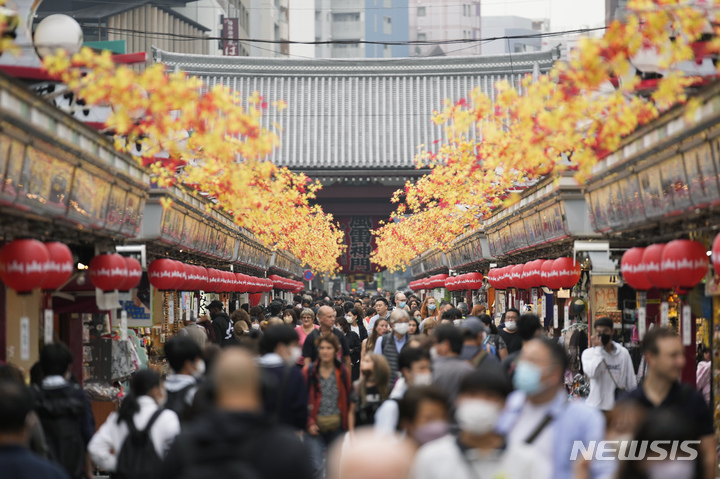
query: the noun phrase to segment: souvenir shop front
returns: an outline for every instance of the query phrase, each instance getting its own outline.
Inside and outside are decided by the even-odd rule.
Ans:
[[[586,185],[585,194],[589,204],[593,229],[608,238],[613,259],[621,263],[621,276],[615,276],[620,328],[627,343],[638,344],[648,329],[657,325],[667,326],[677,331],[686,347],[686,367],[682,377],[684,383],[697,384],[697,372],[701,370],[701,381],[715,378],[714,388],[706,388],[708,400],[718,397],[718,324],[718,276],[709,265],[712,245],[720,223],[720,85],[705,88],[697,96],[702,106],[690,117],[683,107],[672,110],[626,139],[620,149],[607,157],[594,168],[592,181]],[[700,364],[704,348],[713,349],[711,365]],[[609,294],[598,299],[615,303],[614,297]],[[644,364],[638,364],[638,377],[644,376]],[[712,256],[713,261],[720,259],[720,247]]]

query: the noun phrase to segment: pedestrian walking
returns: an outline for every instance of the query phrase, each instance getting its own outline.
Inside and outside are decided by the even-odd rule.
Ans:
[[[354,383],[349,412],[349,431],[353,433],[355,428],[374,424],[376,411],[389,396],[389,389],[390,367],[384,356],[371,353],[367,353],[361,363],[361,378]]]
[[[184,327],[178,332],[178,336],[184,336],[188,337],[197,343],[203,349],[208,339],[207,334],[204,328],[198,325],[193,312],[189,312],[189,313],[184,320]]]
[[[69,473],[57,463],[40,457],[27,448],[26,441],[28,433],[28,426],[27,419],[33,411],[33,396],[30,391],[23,383],[4,378],[0,380],[0,469],[3,479],[27,479],[32,478],[55,479],[70,479]]]
[[[185,430],[177,437],[166,458],[160,479],[258,478],[267,479],[311,479],[313,475],[309,452],[292,430],[282,425],[275,424],[263,412],[260,372],[250,354],[241,348],[227,348],[220,353],[210,377],[213,402],[213,409],[197,419],[191,427]]]
[[[136,372],[130,381],[130,393],[124,399],[118,412],[112,412],[90,441],[88,451],[95,465],[103,471],[110,473],[112,478],[123,479],[150,479],[158,477],[162,469],[162,463],[175,438],[180,432],[180,422],[176,412],[162,408],[166,400],[166,392],[160,377],[156,372],[147,369]]]
[[[384,356],[390,366],[390,379],[389,387],[392,387],[396,379],[399,370],[398,359],[400,352],[407,342],[409,338],[410,317],[407,311],[403,309],[395,309],[390,315],[390,323],[393,330],[379,337],[374,347],[373,352]]]
[[[595,320],[594,325],[595,334],[591,338],[591,347],[583,351],[581,358],[584,372],[590,379],[590,387],[589,394],[586,400],[587,405],[597,408],[607,413],[613,409],[617,397],[624,393],[635,389],[637,385],[635,373],[630,355],[626,348],[620,344],[612,340],[613,326],[612,320],[607,317],[602,317]]]
[[[325,334],[318,337],[316,345],[318,355],[317,360],[304,367],[304,373],[308,386],[309,393],[308,404],[307,444],[310,449],[316,478],[322,477],[324,466],[324,455],[328,446],[348,430],[348,418],[351,389],[350,374],[345,365],[338,360],[337,356],[341,349],[340,343],[334,334]]]
[[[63,343],[51,343],[44,347],[40,356],[40,364],[44,377],[39,385],[34,385],[33,391],[35,410],[41,422],[48,446],[48,458],[61,465],[72,479],[84,479],[92,473],[87,469],[86,452],[87,445],[95,431],[95,424],[89,400],[80,386],[76,383],[69,381],[73,359],[70,350]]]
[[[227,346],[232,337],[232,322],[229,316],[223,311],[224,307],[223,302],[214,299],[208,306],[208,311],[212,320],[214,332],[217,343],[221,346]]]

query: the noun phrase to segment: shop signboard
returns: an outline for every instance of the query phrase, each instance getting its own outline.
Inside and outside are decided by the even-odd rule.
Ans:
[[[659,167],[661,178],[663,205],[664,213],[667,215],[679,214],[688,209],[691,205],[689,190],[687,185],[687,181],[681,156],[675,156],[662,162]]]
[[[639,173],[639,178],[642,194],[645,213],[648,219],[654,219],[663,216],[665,211],[664,206],[661,179],[659,170],[655,168],[650,168]]]
[[[378,266],[373,263],[370,258],[371,253],[377,246],[371,231],[378,228],[381,218],[368,216],[351,216],[337,218],[341,229],[345,234],[345,239],[346,251],[340,258],[341,274],[370,274],[379,272]]]
[[[0,193],[0,204],[11,204],[15,202],[22,190],[20,178],[25,157],[25,145],[14,139],[10,141],[10,146],[8,150],[6,163],[4,184]]]
[[[130,191],[127,194],[124,211],[123,222],[121,229],[121,234],[130,237],[139,236],[145,203],[145,198]]]
[[[631,175],[626,178],[619,181],[620,188],[627,203],[627,216],[628,226],[642,222],[646,219],[643,199],[637,175]]]
[[[107,213],[107,219],[105,227],[107,229],[114,232],[119,231],[123,225],[123,218],[125,207],[125,203],[127,195],[127,191],[114,184],[111,189]]]
[[[687,174],[690,193],[693,203],[700,208],[720,201],[720,189],[718,183],[718,175],[712,153],[711,146],[709,143],[705,143],[684,153],[683,157]],[[712,145],[718,145],[720,140],[715,140]]]
[[[528,238],[526,233],[525,224],[523,220],[515,222],[511,224],[510,228],[513,241],[513,250],[518,250],[525,249],[531,246],[528,242]]]

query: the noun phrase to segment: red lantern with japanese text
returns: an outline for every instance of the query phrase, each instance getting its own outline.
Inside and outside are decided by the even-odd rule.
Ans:
[[[140,283],[142,276],[142,267],[139,261],[133,258],[129,257],[124,257],[126,265],[127,271],[127,275],[125,280],[118,288],[119,291],[129,291],[134,288]]]
[[[569,289],[575,286],[580,279],[582,274],[582,268],[579,262],[572,258],[564,257],[554,260],[552,266],[553,270],[557,275],[557,284],[560,288]]]
[[[97,288],[103,291],[111,291],[118,290],[121,285],[126,281],[128,272],[126,263],[124,257],[118,254],[104,254],[93,257],[89,265],[89,275],[91,283]]]
[[[34,289],[42,286],[45,280],[45,266],[50,258],[47,248],[42,242],[32,239],[19,239],[4,245],[0,251],[0,279],[10,288],[21,294],[29,293]]]
[[[182,280],[179,270],[182,266],[180,262],[165,258],[152,261],[148,267],[148,279],[151,285],[162,291],[168,291],[175,290]]]
[[[74,264],[72,253],[68,246],[59,242],[48,242],[44,243],[49,255],[49,259],[45,266],[46,277],[42,285],[42,289],[46,291],[56,290],[66,284],[73,272]]]
[[[706,247],[701,242],[682,239],[669,242],[663,250],[662,255],[661,272],[667,276],[676,288],[686,290],[691,289],[701,282],[707,273],[708,267],[708,259]]]
[[[653,286],[646,276],[646,265],[643,261],[643,255],[646,248],[634,247],[624,253],[621,260],[621,272],[624,279],[627,284],[634,289],[640,291],[645,291],[650,290]]]
[[[646,278],[651,285],[659,289],[665,290],[672,289],[674,285],[672,281],[661,271],[662,259],[663,251],[666,245],[663,243],[648,246],[643,253],[642,260],[645,266],[645,274]]]

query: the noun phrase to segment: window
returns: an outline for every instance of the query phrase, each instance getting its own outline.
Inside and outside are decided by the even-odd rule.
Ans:
[[[467,16],[466,6],[467,5],[463,4],[463,16]]]
[[[383,16],[383,33],[389,35],[393,34],[392,33],[392,21],[391,17],[389,17],[385,16],[384,18]]]
[[[383,54],[384,57],[387,58],[391,58],[392,56],[392,50],[390,45],[384,45]]]
[[[392,8],[392,0],[384,0],[384,8]]]
[[[418,7],[417,10],[417,16],[420,17],[425,17],[426,15],[426,7]]]
[[[360,21],[360,12],[355,12],[353,13],[337,13],[332,16],[334,22],[349,22]]]
[[[374,32],[377,33],[378,31],[378,16],[376,15],[373,16],[374,20]]]
[[[417,40],[420,41],[426,41],[427,39],[427,34],[425,33],[418,33],[418,37]]]

